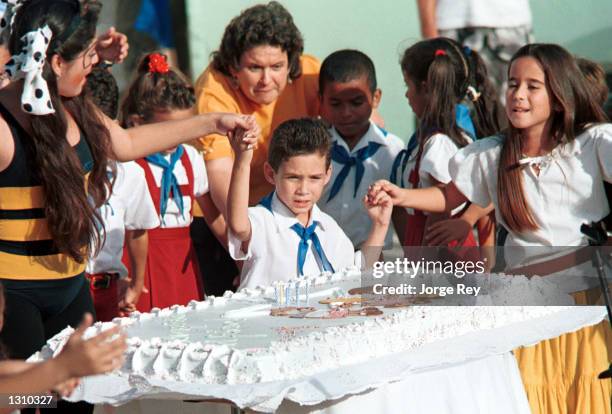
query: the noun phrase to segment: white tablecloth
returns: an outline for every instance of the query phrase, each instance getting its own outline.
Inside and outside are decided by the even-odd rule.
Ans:
[[[530,410],[515,358],[510,352],[436,369],[429,369],[413,373],[401,381],[385,384],[376,389],[311,406],[301,406],[293,401],[285,400],[275,412],[281,414],[321,414],[387,413],[420,414],[426,413],[445,414],[529,414]],[[229,414],[231,409],[227,404],[186,402],[173,400],[152,400],[146,399],[132,402],[116,408],[98,406],[95,412],[99,414],[157,414],[176,413],[187,414],[204,412],[208,413]]]

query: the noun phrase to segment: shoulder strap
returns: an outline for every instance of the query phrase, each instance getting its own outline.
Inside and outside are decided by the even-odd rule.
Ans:
[[[181,163],[182,163],[184,168],[185,168],[186,174],[188,181],[187,187],[189,196],[193,199],[194,197],[194,172],[192,164],[189,157],[186,147],[180,159]],[[184,186],[181,186],[181,192]]]

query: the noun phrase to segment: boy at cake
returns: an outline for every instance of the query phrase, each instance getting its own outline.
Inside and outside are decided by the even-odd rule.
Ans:
[[[330,135],[322,121],[308,118],[285,121],[274,131],[268,151],[268,160],[264,166],[264,177],[275,186],[275,191],[266,197],[255,207],[248,208],[250,164],[257,138],[251,134],[235,134],[230,140],[235,155],[228,197],[229,246],[232,257],[237,260],[244,260],[241,276],[240,288],[266,285],[278,280],[288,280],[297,276],[337,271],[352,265],[361,266],[362,262],[367,266],[377,259],[388,229],[392,208],[389,197],[383,191],[375,197],[364,197],[363,201],[373,224],[368,237],[361,248],[366,254],[363,260],[361,252],[355,253],[353,245],[334,219],[320,210],[316,204],[331,176]]]
[[[319,88],[322,117],[332,125],[329,131],[332,138],[332,178],[325,188],[318,205],[323,211],[333,217],[358,250],[366,240],[371,228],[370,220],[365,206],[359,202],[367,193],[369,184],[379,179],[385,179],[390,176],[394,160],[405,146],[400,138],[382,129],[370,120],[373,111],[379,104],[381,97],[381,90],[377,88],[375,68],[371,59],[362,52],[355,50],[340,50],[331,54],[323,61],[319,76]],[[392,234],[389,230],[384,244],[389,248],[392,241]]]

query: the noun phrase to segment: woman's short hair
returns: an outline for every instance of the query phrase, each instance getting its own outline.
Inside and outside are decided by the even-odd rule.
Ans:
[[[303,37],[295,25],[291,15],[279,2],[273,1],[267,4],[257,5],[246,9],[230,21],[226,27],[218,50],[212,53],[212,67],[227,76],[231,76],[231,69],[238,70],[240,66],[240,59],[245,52],[257,46],[267,45],[280,47],[283,51],[287,53],[289,65],[289,79],[295,79],[301,76],[301,68],[299,59],[303,51]]]

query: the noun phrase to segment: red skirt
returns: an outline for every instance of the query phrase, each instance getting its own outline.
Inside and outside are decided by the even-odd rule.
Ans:
[[[417,260],[427,252],[426,256],[431,256],[432,252],[435,256],[442,254],[442,258],[449,260],[471,260],[475,261],[480,259],[480,255],[477,249],[473,248],[478,246],[471,230],[465,240],[460,245],[456,240],[449,243],[447,247],[454,248],[443,253],[433,253],[433,249],[424,249],[422,252],[414,247],[423,247],[423,241],[427,217],[421,211],[415,210],[415,214],[409,214],[407,220],[403,243],[404,246],[413,248],[405,250],[406,256]],[[451,218],[458,218],[463,212],[453,216]],[[464,246],[467,249],[459,249]]]
[[[171,306],[175,304],[185,305],[192,300],[201,300],[203,296],[198,275],[196,256],[189,233],[189,227],[167,229],[161,228],[149,230],[148,235],[149,241],[144,286],[148,289],[149,293],[142,293],[136,308],[142,312],[148,312],[154,307],[162,308]]]

